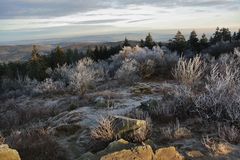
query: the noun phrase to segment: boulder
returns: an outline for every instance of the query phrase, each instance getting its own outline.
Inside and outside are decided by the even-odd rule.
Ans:
[[[61,125],[60,125],[54,128],[54,135],[58,136],[63,135],[72,135],[76,132],[81,129],[81,126],[78,124],[63,124]]]
[[[114,132],[117,137],[126,138],[126,140],[129,136],[137,133],[137,134],[141,134],[141,132],[145,132],[147,128],[147,122],[144,120],[133,119],[131,118],[120,116],[114,116],[113,119],[113,128]]]
[[[151,94],[152,92],[152,87],[146,84],[142,83],[138,83],[137,85],[131,88],[131,92],[135,94]]]
[[[151,100],[148,100],[144,102],[141,103],[140,109],[144,110],[145,111],[152,111],[156,109],[154,108],[160,107],[159,101],[154,99],[149,99]]]
[[[96,106],[102,108],[113,107],[114,105],[114,101],[113,101],[109,99],[107,99],[103,97],[97,97],[94,102],[95,102]]]
[[[84,154],[79,158],[76,160],[94,160],[98,159],[93,153],[89,152],[88,152]]]
[[[0,160],[21,160],[19,154],[16,150],[12,149],[10,149],[8,145],[4,144],[2,145],[0,145]]]
[[[101,151],[96,154],[99,157],[101,157],[110,153],[111,153],[123,150],[124,149],[129,149],[133,147],[134,147],[136,146],[132,143],[128,143],[130,142],[123,140],[125,139],[121,139],[117,141],[115,141],[113,142],[108,145],[105,149]]]
[[[154,158],[154,154],[152,149],[151,146],[147,145],[145,146],[140,146],[130,149],[126,150],[126,149],[116,152],[103,156],[100,160],[153,160]]]
[[[193,151],[188,151],[187,154],[189,157],[194,158],[199,158],[204,156],[201,152],[196,150],[191,150]]]
[[[166,148],[161,148],[157,150],[156,149],[155,156],[156,160],[184,160],[184,157],[177,151],[176,151],[175,147],[168,147]]]

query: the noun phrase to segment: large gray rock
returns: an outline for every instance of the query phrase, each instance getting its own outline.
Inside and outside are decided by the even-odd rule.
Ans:
[[[120,116],[114,116],[113,119],[113,123],[114,127],[113,127],[115,135],[118,137],[124,138],[128,138],[131,135],[135,133],[141,134],[141,133],[146,131],[147,129],[147,122],[144,120],[133,119],[131,118]]]

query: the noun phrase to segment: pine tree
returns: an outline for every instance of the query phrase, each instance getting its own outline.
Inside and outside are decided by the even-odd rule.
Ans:
[[[59,46],[58,46],[51,52],[50,59],[51,63],[51,67],[54,68],[58,66],[59,65],[61,66],[66,63],[66,56],[63,49]]]
[[[232,40],[237,40],[237,33],[235,31],[232,36]]]
[[[184,35],[182,35],[182,34],[179,30],[176,35],[175,36],[175,37],[173,41],[174,48],[178,53],[179,54],[183,54],[183,52],[186,48],[186,44],[187,46],[186,41]]]
[[[221,29],[220,30],[221,36],[221,40],[224,41],[231,41],[231,33],[229,29],[227,28],[223,28]]]
[[[149,48],[150,49],[152,49],[155,43],[154,42],[150,33],[149,32],[145,39],[145,46]]]
[[[145,44],[143,39],[141,39],[139,46],[143,48],[144,46],[145,48]]]
[[[32,53],[31,56],[31,60],[34,60],[35,61],[39,59],[40,57],[39,52],[36,46],[37,45],[33,45]]]
[[[199,38],[198,40],[197,35],[195,31],[193,30],[190,34],[189,41],[188,39],[188,44],[191,50],[196,53],[197,52],[199,52]]]
[[[240,40],[240,28],[239,31],[238,31],[236,39],[239,40]]]
[[[208,47],[208,40],[205,34],[203,34],[200,40],[200,50],[202,50]]]
[[[131,46],[127,38],[125,36],[125,39],[123,43],[122,47],[126,47]]]

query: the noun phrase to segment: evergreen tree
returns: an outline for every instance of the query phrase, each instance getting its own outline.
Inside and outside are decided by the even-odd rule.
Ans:
[[[221,40],[224,41],[231,41],[231,33],[229,29],[227,28],[223,28],[221,29],[220,30],[221,36]]]
[[[126,47],[130,46],[131,48],[131,46],[127,38],[125,36],[125,39],[123,43],[122,47]]]
[[[202,50],[208,47],[208,40],[205,34],[203,34],[200,40],[200,50]]]
[[[48,67],[48,61],[46,57],[42,56],[40,56],[36,47],[37,46],[33,46],[32,54],[32,58],[31,59],[27,64],[26,70],[28,75],[31,79],[36,79],[40,81],[44,80],[47,76],[46,72],[45,72]]]
[[[232,40],[237,40],[237,33],[235,31],[232,36]]]
[[[145,47],[145,44],[143,39],[141,39],[139,46],[141,47]]]
[[[239,31],[238,31],[236,39],[239,40],[240,40],[240,28]]]
[[[31,57],[32,60],[36,60],[40,57],[38,49],[37,49],[36,45],[33,45],[33,47]]]
[[[213,44],[217,44],[216,43],[221,41],[222,39],[222,37],[219,27],[217,27],[215,33],[213,35],[213,37],[212,37],[210,42]]]
[[[195,31],[193,30],[190,34],[189,41],[188,39],[188,44],[190,48],[194,53],[199,52],[199,38],[198,40],[197,35]]]
[[[174,48],[178,53],[179,54],[183,54],[183,52],[186,48],[186,44],[187,46],[186,41],[184,36],[179,30],[175,36],[174,40],[173,41]]]
[[[149,48],[150,49],[152,49],[155,43],[154,42],[150,33],[149,32],[145,39],[145,46]]]
[[[66,63],[66,56],[63,49],[59,46],[58,46],[51,52],[50,59],[52,68],[54,68],[58,66],[59,65],[61,66]]]

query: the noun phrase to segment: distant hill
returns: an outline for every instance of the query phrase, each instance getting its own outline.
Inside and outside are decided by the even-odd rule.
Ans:
[[[25,61],[29,59],[31,55],[32,49],[32,45],[3,45],[5,46],[0,46],[0,62],[20,61]],[[109,47],[112,46],[116,46],[121,44],[123,42],[121,41],[117,42],[85,42],[73,43],[75,42],[69,43],[50,44],[46,44],[36,45],[41,54],[48,54],[58,45],[59,45],[64,49],[69,49],[69,48],[73,49],[77,48],[79,51],[86,52],[87,49],[95,47],[97,45],[105,45]],[[135,45],[137,44],[137,41],[130,41],[130,44]]]

